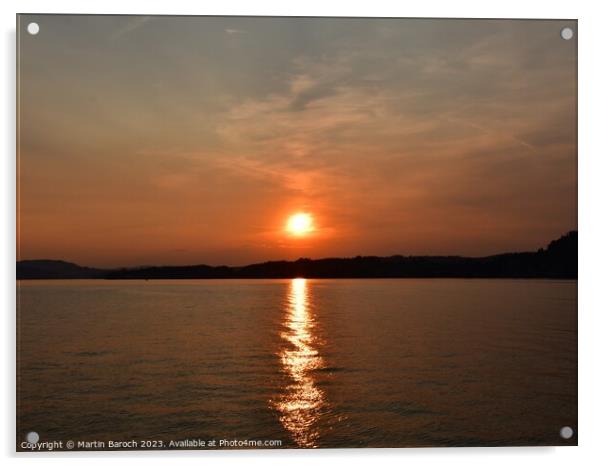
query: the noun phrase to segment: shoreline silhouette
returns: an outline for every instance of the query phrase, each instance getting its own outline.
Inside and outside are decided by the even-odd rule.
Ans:
[[[221,266],[197,265],[175,266],[151,266],[104,269],[79,266],[73,263],[57,260],[26,260],[16,262],[17,280],[40,279],[192,279],[288,278],[302,277],[309,278],[544,278],[577,279],[577,231],[572,231],[551,242],[546,248],[531,252],[513,252],[481,257],[443,256],[358,256],[350,258],[299,259],[295,261],[272,261],[241,266]]]

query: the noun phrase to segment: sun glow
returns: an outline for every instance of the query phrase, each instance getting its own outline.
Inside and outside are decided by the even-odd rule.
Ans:
[[[313,219],[311,215],[307,213],[298,213],[293,215],[289,218],[287,223],[286,230],[290,233],[296,236],[302,236],[314,231]]]

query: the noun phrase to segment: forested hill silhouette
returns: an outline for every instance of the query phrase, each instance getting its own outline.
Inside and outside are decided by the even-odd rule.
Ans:
[[[558,278],[577,279],[577,231],[572,231],[552,242],[546,248],[533,252],[508,253],[476,258],[456,256],[412,256],[368,257],[358,256],[353,258],[301,259],[294,261],[274,261],[238,267],[198,265],[184,266],[157,266],[106,270],[86,268],[60,261],[17,261],[17,279],[83,278],[132,279],[257,278],[292,278],[296,277],[315,278]],[[57,267],[52,267],[52,263],[56,263]]]

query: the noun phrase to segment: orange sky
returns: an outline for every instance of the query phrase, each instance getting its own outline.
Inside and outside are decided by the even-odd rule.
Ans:
[[[307,257],[408,254],[450,254],[479,255],[540,247],[576,226],[576,41],[562,41],[559,31],[574,21],[514,21],[311,19],[92,16],[20,16],[23,25],[35,19],[41,26],[37,37],[20,30],[18,259],[61,259],[92,266],[201,263],[237,265],[265,260]],[[284,231],[289,215],[302,211],[313,214],[316,229],[306,236],[293,236]]]

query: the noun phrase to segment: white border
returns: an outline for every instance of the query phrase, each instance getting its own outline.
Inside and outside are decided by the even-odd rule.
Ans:
[[[0,432],[2,453],[10,463],[16,461],[14,424],[15,330],[14,306],[15,302],[14,272],[15,254],[15,13],[187,14],[240,15],[453,17],[556,18],[578,18],[579,22],[579,332],[580,383],[579,392],[579,447],[545,448],[496,448],[282,451],[86,453],[18,454],[21,465],[42,458],[47,461],[95,463],[107,461],[132,464],[161,463],[172,460],[234,464],[243,461],[248,464],[304,464],[308,462],[323,464],[339,461],[361,464],[369,460],[392,465],[402,462],[469,465],[476,464],[506,465],[511,462],[566,466],[570,463],[595,464],[600,456],[597,448],[602,404],[601,363],[595,359],[601,354],[602,308],[598,282],[601,259],[602,223],[600,219],[602,192],[600,179],[602,152],[599,140],[601,121],[602,52],[600,36],[602,25],[599,2],[577,0],[530,2],[523,0],[509,0],[494,2],[460,0],[448,1],[421,0],[412,2],[331,0],[294,2],[252,0],[201,2],[171,0],[138,2],[125,0],[82,1],[78,0],[6,0],[0,2],[2,27],[2,91],[4,107],[0,117],[4,150],[2,155],[1,216],[3,220],[0,277],[4,324],[2,344],[4,376],[0,386],[2,402]]]

